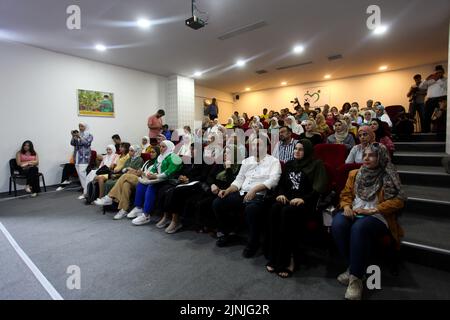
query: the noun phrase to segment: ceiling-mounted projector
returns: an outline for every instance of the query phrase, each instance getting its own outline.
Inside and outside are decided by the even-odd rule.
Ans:
[[[206,22],[199,18],[200,17],[194,16],[185,21],[186,25],[195,30],[199,29],[205,26],[206,24]]]
[[[205,19],[201,19],[198,14],[203,15],[201,14],[206,15],[208,14],[206,12],[202,12],[198,9],[196,5],[195,0],[191,0],[192,17],[186,20],[185,23],[187,26],[195,30],[197,30],[203,27],[207,24],[208,16],[207,18],[207,15]]]

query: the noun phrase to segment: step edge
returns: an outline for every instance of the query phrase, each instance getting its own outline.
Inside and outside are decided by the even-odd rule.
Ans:
[[[401,244],[406,246],[408,247],[412,247],[418,249],[420,249],[433,252],[450,256],[450,250],[445,249],[418,243],[407,241],[401,241]]]
[[[438,204],[448,206],[450,206],[450,201],[446,201],[430,199],[423,198],[417,197],[408,197],[408,201],[426,202],[427,203]]]

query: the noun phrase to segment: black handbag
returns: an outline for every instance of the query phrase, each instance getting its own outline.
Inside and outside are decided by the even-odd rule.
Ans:
[[[96,175],[106,175],[104,174],[108,175],[112,173],[109,167],[105,165],[103,166],[96,171]]]

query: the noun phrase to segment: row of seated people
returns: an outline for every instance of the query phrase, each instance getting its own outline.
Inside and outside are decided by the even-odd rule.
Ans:
[[[225,160],[223,164],[206,165],[189,162],[183,164],[183,160],[174,153],[175,145],[169,141],[162,141],[158,147],[153,148],[150,158],[139,168],[130,168],[115,181],[114,185],[107,195],[95,201],[97,205],[110,205],[115,201],[119,210],[114,219],[131,218],[134,225],[150,224],[150,216],[159,211],[163,215],[156,225],[172,235],[183,227],[181,217],[191,214],[200,228],[213,226],[217,231],[217,246],[222,247],[234,243],[243,212],[249,232],[248,242],[243,252],[244,257],[253,257],[261,246],[268,261],[266,268],[282,277],[289,277],[294,270],[297,253],[298,237],[308,221],[322,218],[315,209],[319,195],[325,192],[329,183],[329,171],[322,161],[315,159],[313,146],[308,139],[299,140],[292,151],[292,158],[282,166],[279,159],[264,152],[264,148],[257,148],[264,142],[260,137],[250,141],[250,146],[256,153],[239,164],[232,159],[237,159],[238,147],[232,144],[225,148]],[[398,176],[390,160],[389,153],[384,145],[375,142],[366,144],[362,152],[363,164],[359,170],[350,172],[344,188],[340,194],[339,211],[333,219],[332,234],[340,253],[348,260],[349,269],[338,277],[339,282],[347,284],[346,299],[360,299],[362,292],[362,280],[374,240],[390,233],[398,247],[402,231],[395,216],[403,206],[405,199]],[[195,149],[192,145],[192,159],[195,158]],[[139,158],[136,152],[132,157]]]

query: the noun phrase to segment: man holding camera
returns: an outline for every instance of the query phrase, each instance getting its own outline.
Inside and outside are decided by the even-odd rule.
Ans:
[[[416,84],[411,87],[407,95],[408,98],[410,98],[410,104],[409,111],[411,119],[415,119],[416,115],[416,112],[418,112],[420,121],[420,126],[422,126],[424,122],[425,108],[425,97],[427,93],[427,90],[419,88],[422,83],[422,78],[420,74],[416,74],[413,78]]]
[[[433,113],[436,108],[439,108],[439,102],[441,98],[446,97],[447,93],[447,78],[444,77],[445,71],[442,65],[435,66],[435,73],[432,74],[424,81],[419,85],[419,89],[427,90],[427,100],[425,105],[424,120],[422,126],[422,132],[426,133],[430,132],[431,122],[431,118]]]

